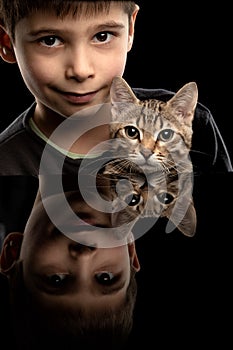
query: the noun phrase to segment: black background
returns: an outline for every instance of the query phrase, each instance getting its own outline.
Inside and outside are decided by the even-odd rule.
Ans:
[[[177,346],[188,349],[193,345],[199,346],[221,345],[224,349],[224,343],[232,342],[227,317],[231,318],[232,304],[232,257],[230,241],[233,233],[232,222],[232,174],[222,175],[196,180],[194,195],[196,199],[198,218],[197,235],[193,238],[187,238],[176,232],[167,235],[153,230],[136,241],[141,267],[138,277],[139,288],[135,327],[133,338],[137,344],[145,344],[145,349],[164,348],[168,345]],[[224,138],[231,156],[233,155],[232,126],[232,58],[231,45],[230,8],[224,4],[218,4],[205,7],[195,2],[174,2],[140,1],[141,8],[136,22],[134,47],[129,54],[124,77],[132,87],[155,88],[163,88],[174,91],[178,90],[182,85],[190,81],[196,81],[199,91],[199,101],[210,109]],[[2,129],[30,104],[32,97],[25,87],[16,65],[0,62],[1,95],[0,128]]]

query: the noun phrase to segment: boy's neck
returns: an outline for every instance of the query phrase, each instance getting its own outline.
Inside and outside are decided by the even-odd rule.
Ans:
[[[96,147],[108,139],[109,139],[109,127],[108,123],[109,119],[109,109],[103,113],[93,113],[93,115],[85,115],[80,118],[73,117],[66,118],[51,110],[42,110],[36,106],[35,112],[33,118],[33,120],[41,132],[49,139],[58,146],[73,153],[82,154],[86,154],[94,148],[93,152],[105,151],[104,146]],[[98,116],[100,117],[98,122]]]

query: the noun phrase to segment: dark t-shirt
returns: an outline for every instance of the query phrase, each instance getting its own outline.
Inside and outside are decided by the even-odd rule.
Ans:
[[[1,311],[0,318],[0,338],[1,344],[7,344],[8,347],[10,343],[7,342],[10,340],[10,317],[9,290],[8,281],[6,277],[1,272],[0,275],[0,313]]]
[[[76,173],[80,165],[81,159],[75,159],[63,154],[55,148],[49,145],[32,130],[29,125],[29,120],[32,116],[35,108],[35,103],[24,112],[5,130],[0,134],[0,175],[30,175],[37,176],[39,172],[56,174],[61,172],[62,166],[62,173],[67,174]],[[206,107],[198,103],[195,113],[195,117],[193,123],[193,131],[192,148],[190,154],[193,165],[194,174],[214,172],[225,172],[232,171],[232,166],[226,146],[212,115]],[[139,99],[157,98],[166,101],[174,94],[170,91],[158,89],[157,90],[147,89],[133,89]],[[46,145],[46,164],[40,169],[40,160]]]
[[[63,166],[62,170],[63,174],[77,174],[82,159],[73,159],[64,155],[56,149],[49,145],[30,128],[29,121],[33,115],[35,107],[35,102],[30,107],[17,118],[0,136],[0,175],[8,175],[6,176],[0,176],[0,222],[5,225],[6,233],[14,231],[23,231],[28,216],[31,210],[38,187],[38,174],[40,167],[41,157],[45,148],[47,149],[46,158],[46,165],[43,169],[46,173],[61,174],[61,163]],[[193,123],[193,136],[191,153],[190,154],[193,165],[194,174],[199,175],[203,174],[207,176],[218,173],[223,174],[232,172],[232,167],[226,146],[210,111],[204,106],[198,103],[195,113],[195,117]],[[157,98],[165,101],[171,98],[173,93],[167,90],[133,89],[139,99]],[[102,155],[96,161],[102,163]]]

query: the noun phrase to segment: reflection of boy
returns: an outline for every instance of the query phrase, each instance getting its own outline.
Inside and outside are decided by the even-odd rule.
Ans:
[[[49,218],[39,195],[38,196],[26,226],[24,234],[15,232],[8,235],[4,242],[0,261],[2,273],[8,276],[12,312],[15,329],[17,346],[22,343],[32,349],[42,348],[46,343],[55,346],[78,344],[93,345],[100,341],[101,348],[106,349],[120,348],[121,342],[126,340],[132,328],[133,312],[137,289],[135,274],[140,268],[135,248],[135,243],[130,232],[121,245],[102,248],[98,248],[98,233],[92,235],[91,245],[83,245],[58,231]],[[66,192],[67,200],[80,219],[84,220],[85,224],[80,224],[78,219],[73,225],[78,234],[81,229],[83,236],[93,225],[104,230],[111,227],[111,215],[94,209],[83,200],[79,192]],[[60,195],[55,194],[45,199],[54,208],[59,207]]]
[[[48,163],[55,162],[66,156],[63,172],[67,173],[80,165],[80,161],[89,150],[99,143],[108,139],[108,130],[107,125],[101,125],[90,130],[84,134],[67,149],[63,147],[63,140],[55,143],[48,140],[52,133],[65,119],[85,108],[104,103],[109,102],[109,91],[112,79],[117,75],[122,76],[125,68],[127,53],[132,48],[135,21],[138,12],[138,8],[133,1],[111,1],[95,2],[76,1],[71,4],[64,1],[59,1],[59,7],[54,12],[54,1],[43,1],[19,0],[11,2],[4,6],[5,2],[1,0],[0,3],[2,27],[0,29],[0,54],[5,61],[18,64],[23,78],[27,86],[35,98],[35,103],[18,118],[0,137],[0,175],[38,175],[40,160],[45,144],[49,141]],[[194,129],[193,144],[191,154],[195,172],[212,171],[228,171],[232,169],[227,150],[217,127],[209,110],[198,103],[193,125]],[[139,99],[156,98],[167,99],[171,97],[171,92],[162,90],[156,90],[134,89]]]

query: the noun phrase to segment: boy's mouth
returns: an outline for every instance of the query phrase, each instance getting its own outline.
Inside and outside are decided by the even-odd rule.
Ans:
[[[90,92],[82,94],[70,92],[60,92],[67,101],[75,104],[86,103],[90,102],[95,96],[97,93],[97,91],[93,91],[95,92]]]

